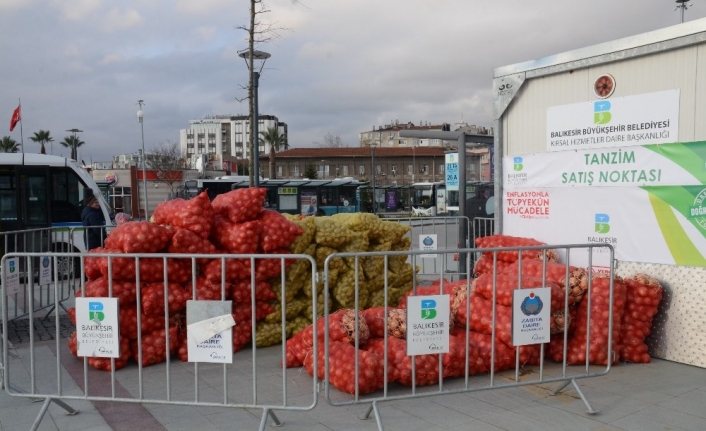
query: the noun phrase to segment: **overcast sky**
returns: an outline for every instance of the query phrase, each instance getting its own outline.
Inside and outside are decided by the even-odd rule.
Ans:
[[[300,0],[268,0],[269,13],[260,16],[261,21],[281,28],[279,40],[257,47],[271,54],[260,81],[260,113],[274,115],[288,124],[290,146],[311,147],[328,133],[339,135],[347,146],[358,146],[358,133],[394,121],[465,122],[490,127],[492,123],[491,84],[495,68],[679,24],[680,16],[674,0]],[[20,142],[20,127],[9,133],[9,118],[21,97],[25,151],[39,153],[39,146],[28,139],[36,130],[49,130],[54,138],[53,153],[69,155],[57,142],[67,137],[66,129],[79,128],[86,144],[78,150],[80,160],[108,161],[113,154],[137,151],[141,146],[137,99],[145,99],[145,145],[148,150],[167,141],[177,141],[180,129],[188,128],[188,121],[211,115],[248,115],[247,101],[239,102],[246,95],[247,67],[236,52],[247,47],[246,33],[236,27],[248,25],[250,0],[0,0],[0,137],[9,135]],[[685,22],[706,17],[706,0],[692,0]]]

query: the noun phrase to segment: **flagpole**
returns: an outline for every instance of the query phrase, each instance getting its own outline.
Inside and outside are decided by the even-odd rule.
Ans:
[[[21,98],[18,98],[19,102],[20,112],[20,116],[19,123],[20,121],[21,140],[21,152],[24,153],[23,136],[22,120],[21,103]]]

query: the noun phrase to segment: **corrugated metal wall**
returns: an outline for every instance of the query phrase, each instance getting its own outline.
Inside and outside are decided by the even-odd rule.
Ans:
[[[596,78],[605,73],[611,74],[616,79],[616,88],[611,98],[621,97],[680,88],[679,142],[706,140],[706,55],[706,44],[693,46],[636,58],[543,77],[529,79],[524,83],[506,111],[503,119],[505,155],[520,155],[546,152],[546,138],[547,108],[556,106],[596,100],[593,90],[593,84]]]

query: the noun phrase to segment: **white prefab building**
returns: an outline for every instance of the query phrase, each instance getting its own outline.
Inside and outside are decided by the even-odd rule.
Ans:
[[[644,34],[495,69],[493,79],[496,183],[495,196],[496,233],[532,237],[549,244],[610,244],[613,250],[616,275],[627,277],[643,272],[662,281],[665,295],[647,341],[650,356],[706,367],[706,342],[702,331],[706,324],[706,120],[706,19],[701,19]],[[577,266],[611,266],[610,251],[599,257],[595,252],[569,256],[572,266],[576,257]]]
[[[205,159],[209,168],[221,169],[223,162],[246,160],[250,158],[249,144],[250,140],[250,125],[249,116],[215,116],[198,120],[189,120],[189,128],[180,130],[180,148],[191,164],[190,168],[197,169],[197,163],[202,163]],[[260,133],[270,128],[275,128],[287,138],[287,123],[280,122],[277,117],[270,115],[258,115],[258,129]],[[269,145],[259,145],[259,151],[261,155],[267,155],[270,150]]]

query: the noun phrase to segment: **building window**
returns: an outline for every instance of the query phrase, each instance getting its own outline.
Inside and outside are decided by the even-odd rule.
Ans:
[[[429,170],[429,166],[427,165],[423,165],[421,169],[420,168],[420,173],[425,174],[427,174]]]
[[[444,173],[445,166],[446,165],[442,164],[440,165],[439,166],[439,173],[442,174]]]
[[[412,175],[413,173],[413,167],[414,169],[413,165],[409,164],[408,166],[407,164],[407,173],[408,175]]]
[[[363,176],[364,174],[365,176],[365,165],[359,165],[359,175]]]
[[[395,175],[397,172],[397,166],[398,165],[395,164],[391,165],[390,169],[391,169],[390,173],[393,175]]]
[[[342,168],[342,175],[344,176],[348,176],[348,165],[343,165]]]
[[[281,177],[282,176],[283,168],[281,165],[278,165],[276,169],[277,173],[277,175]]]
[[[405,140],[400,140],[399,143],[400,146],[405,146],[407,145],[407,141]]]
[[[112,187],[109,191],[109,201],[112,208],[115,212],[122,212],[129,215],[132,215],[131,200],[131,187]]]
[[[292,167],[292,172],[294,177],[299,177],[299,167],[300,166],[296,165]]]

